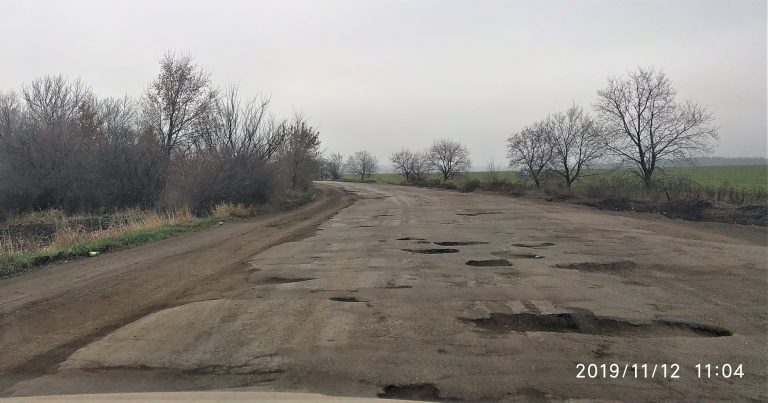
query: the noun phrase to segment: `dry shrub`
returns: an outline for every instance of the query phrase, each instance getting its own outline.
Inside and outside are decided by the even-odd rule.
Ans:
[[[213,209],[212,214],[214,217],[221,218],[231,217],[244,218],[251,217],[253,214],[253,208],[239,203],[221,203],[216,205]]]

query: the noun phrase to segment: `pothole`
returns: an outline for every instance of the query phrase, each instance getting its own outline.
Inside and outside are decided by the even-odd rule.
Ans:
[[[546,247],[553,246],[556,244],[549,242],[542,242],[540,243],[519,243],[511,244],[511,245],[516,247],[533,248],[541,248]]]
[[[512,263],[505,259],[490,259],[486,260],[469,260],[464,264],[475,267],[495,267],[512,266]]]
[[[488,212],[480,212],[462,213],[458,213],[455,215],[466,216],[474,216],[485,215],[502,214],[502,212],[496,211],[490,211]]]
[[[403,241],[425,241],[425,239],[424,238],[410,237],[401,237],[403,238],[399,238],[396,240]]]
[[[397,285],[393,282],[390,281],[389,283],[388,281],[384,288],[389,289],[404,289],[413,288],[412,286],[408,285]]]
[[[387,385],[383,388],[383,392],[377,394],[378,398],[389,399],[427,400],[436,401],[440,399],[440,390],[431,383],[417,383],[419,384],[401,385]]]
[[[415,242],[417,244],[429,244],[432,242],[425,240],[420,240]]]
[[[490,242],[474,241],[445,241],[443,242],[434,242],[434,244],[441,246],[465,246],[480,245],[487,244]]]
[[[632,261],[615,261],[617,262],[600,263],[590,262],[566,264],[558,264],[554,266],[561,269],[575,270],[589,272],[619,272],[632,270],[636,268],[637,264]]]
[[[537,254],[525,254],[515,253],[507,251],[500,251],[498,252],[492,252],[491,254],[497,257],[509,259],[542,259],[545,257]]]
[[[571,313],[551,314],[517,313],[519,314],[491,313],[490,317],[477,319],[458,318],[462,321],[472,323],[482,329],[496,333],[521,332],[541,332],[574,333],[623,337],[665,337],[669,336],[688,337],[719,337],[733,335],[729,330],[714,326],[688,321],[669,319],[646,322],[632,322],[616,318],[595,316],[589,309]]]
[[[404,251],[413,253],[426,254],[437,254],[456,253],[460,251],[458,249],[450,248],[428,248],[424,249],[401,249]]]
[[[338,297],[333,297],[329,298],[329,300],[339,302],[367,302],[369,301],[359,300],[355,297],[347,296],[342,296]]]
[[[274,277],[269,277],[255,281],[256,284],[263,285],[271,285],[278,284],[293,283],[307,281],[317,279],[315,278],[287,278],[283,277],[273,276]]]

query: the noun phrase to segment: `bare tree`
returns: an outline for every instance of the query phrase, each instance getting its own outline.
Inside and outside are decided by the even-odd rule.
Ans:
[[[706,108],[692,101],[678,103],[675,98],[677,94],[664,72],[660,70],[640,68],[624,79],[609,78],[608,85],[605,89],[598,91],[598,100],[595,107],[610,136],[607,146],[611,152],[635,165],[635,172],[643,181],[646,188],[652,187],[654,171],[663,159],[684,159],[702,155],[711,151],[711,140],[717,139],[717,128],[710,125],[713,121],[713,116]]]
[[[562,177],[569,189],[588,166],[603,155],[605,140],[604,132],[589,115],[585,113],[581,107],[574,105],[564,113],[559,112],[552,115],[548,120],[547,128],[549,141],[553,150],[553,157],[550,163],[553,172]]]
[[[360,176],[362,182],[366,176],[370,178],[371,174],[375,173],[378,167],[378,162],[375,156],[367,151],[359,151],[348,157],[346,168],[351,172]]]
[[[540,188],[543,173],[550,163],[552,159],[554,150],[551,142],[548,137],[547,121],[540,121],[524,128],[518,133],[512,135],[507,139],[508,157],[510,160],[510,167],[519,166],[526,170],[528,174],[533,179],[536,186]]]
[[[344,160],[342,155],[338,153],[331,153],[325,160],[329,178],[336,180],[340,179],[343,173],[344,169]]]
[[[407,182],[410,182],[412,178],[415,160],[417,158],[417,154],[406,149],[402,149],[401,151],[393,153],[390,158],[391,163],[393,168],[396,172],[404,177]]]
[[[458,142],[447,139],[436,140],[429,148],[428,151],[430,161],[433,167],[442,174],[444,182],[458,175],[463,173],[470,169],[471,162],[467,148]]]
[[[273,119],[267,115],[270,99],[256,96],[246,99],[240,96],[237,86],[233,86],[221,91],[221,95],[214,100],[205,117],[200,119],[197,125],[199,134],[192,141],[197,149],[208,149],[215,148],[221,152],[225,152],[233,156],[244,156],[265,161],[271,160],[285,142],[286,132],[277,129]]]
[[[301,114],[296,114],[291,123],[286,126],[287,134],[282,157],[287,169],[288,177],[292,190],[305,189],[310,183],[317,164],[320,158],[320,147],[319,132],[310,126]]]
[[[47,76],[36,79],[29,85],[23,87],[22,92],[28,117],[39,126],[52,127],[58,125],[60,126],[76,120],[81,116],[83,105],[94,103],[94,97],[89,87],[79,80],[70,80],[61,75],[56,76]]]
[[[414,181],[420,182],[426,180],[429,173],[432,171],[433,167],[432,163],[427,152],[419,152],[414,154],[412,161],[411,170],[411,174]]]
[[[174,152],[183,153],[188,151],[203,125],[201,123],[209,114],[217,95],[216,91],[211,87],[209,74],[196,65],[192,57],[187,55],[177,56],[172,53],[167,53],[160,61],[161,71],[145,94],[144,101],[144,114],[145,124],[151,128],[159,139],[163,151],[168,159]]]
[[[404,177],[408,182],[425,180],[427,175],[431,170],[433,165],[427,153],[419,152],[414,152],[404,149],[391,155],[390,160],[395,171]]]

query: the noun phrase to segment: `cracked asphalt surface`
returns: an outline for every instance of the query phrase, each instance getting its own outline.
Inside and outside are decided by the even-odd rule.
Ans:
[[[486,400],[568,398],[615,399],[709,398],[718,399],[767,399],[768,261],[765,230],[742,226],[678,221],[654,215],[601,212],[585,207],[482,194],[466,194],[409,187],[352,183],[325,183],[321,199],[294,212],[216,228],[93,259],[76,261],[0,281],[0,388],[2,396],[192,390],[282,391],[319,393],[336,396],[384,397],[432,400]],[[577,364],[679,364],[678,378],[577,379]],[[743,378],[698,379],[695,364],[743,364]]]

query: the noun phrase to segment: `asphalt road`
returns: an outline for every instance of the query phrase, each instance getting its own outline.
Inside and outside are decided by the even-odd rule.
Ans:
[[[321,200],[295,212],[190,234],[127,251],[70,263],[0,281],[0,386],[3,396],[191,390],[287,391],[344,396],[474,400],[567,398],[630,399],[695,398],[768,399],[768,256],[764,229],[730,225],[684,222],[647,214],[607,213],[583,207],[534,200],[383,185],[329,183]],[[730,365],[730,379],[722,377],[724,363]]]

